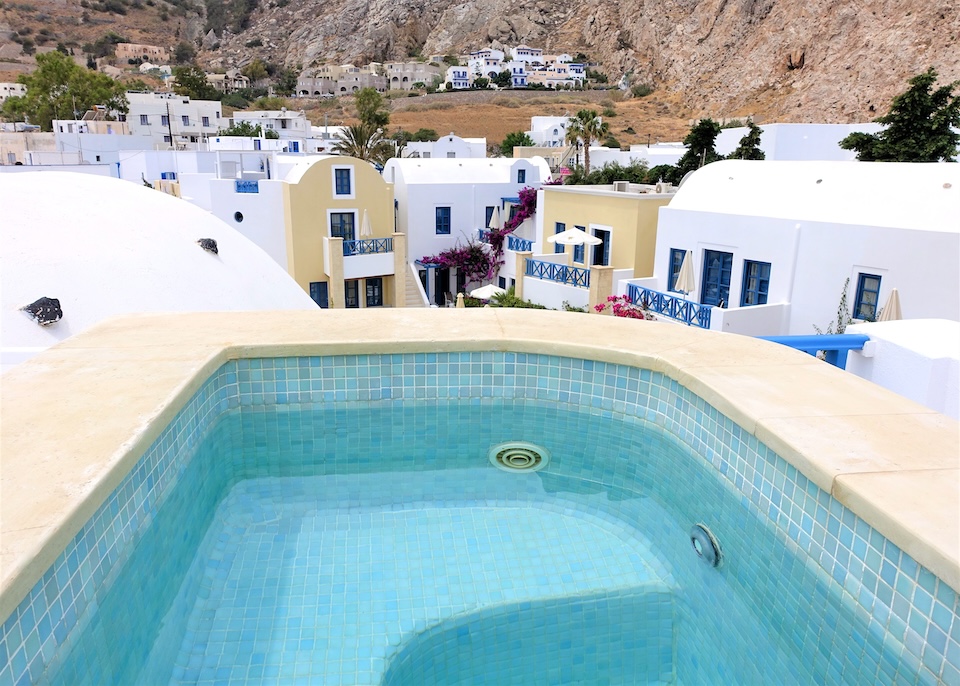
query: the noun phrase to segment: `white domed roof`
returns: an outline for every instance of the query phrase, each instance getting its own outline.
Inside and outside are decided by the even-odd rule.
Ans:
[[[225,223],[188,202],[130,182],[90,175],[60,172],[0,174],[0,202],[4,215],[0,232],[0,303],[0,339],[4,369],[109,317],[127,313],[154,312],[307,309],[317,307],[297,283],[260,248]],[[54,325],[40,326],[21,308],[43,297],[58,298],[64,317]],[[217,242],[217,255],[198,246],[197,240],[210,237]]]

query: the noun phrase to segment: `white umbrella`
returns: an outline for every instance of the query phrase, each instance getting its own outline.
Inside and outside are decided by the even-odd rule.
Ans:
[[[363,213],[360,231],[361,238],[365,238],[369,237],[373,235],[373,233],[368,214],[366,208]]]
[[[457,293],[456,304],[456,308],[465,308],[464,295],[461,291],[460,293]]]
[[[692,251],[688,250],[683,260],[673,290],[682,292],[685,296],[696,290],[693,260],[694,260]]]
[[[877,321],[890,321],[902,319],[902,313],[899,295],[897,288],[893,288],[890,293],[886,302]]]
[[[499,208],[498,206],[494,206],[493,212],[486,228],[498,230],[502,228],[502,224],[500,216]]]
[[[483,300],[491,300],[495,295],[500,294],[505,292],[504,289],[500,288],[493,284],[487,284],[487,285],[473,289],[470,293],[471,297]]]
[[[591,235],[576,227],[572,227],[560,233],[548,236],[546,240],[552,243],[558,243],[562,245],[598,245],[602,243],[601,239]]]

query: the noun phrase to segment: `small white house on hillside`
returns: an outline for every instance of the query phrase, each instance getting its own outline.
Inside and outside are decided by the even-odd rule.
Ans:
[[[653,278],[620,283],[623,293],[631,283],[662,303],[678,296],[677,280],[686,251],[693,253],[694,287],[687,297],[703,315],[694,323],[711,329],[753,335],[800,335],[835,326],[842,295],[854,321],[875,319],[893,287],[898,289],[905,318],[960,319],[960,163],[927,164],[838,162],[729,161],[711,163],[688,177],[668,206],[660,209]]]

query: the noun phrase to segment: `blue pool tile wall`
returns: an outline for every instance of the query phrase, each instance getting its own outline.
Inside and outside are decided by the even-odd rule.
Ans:
[[[960,683],[960,626],[957,593],[746,432],[671,379],[654,372],[610,364],[549,356],[509,353],[440,353],[242,360],[228,363],[208,380],[0,628],[0,686],[43,682],[49,665],[61,666],[79,628],[97,630],[97,611],[111,586],[118,584],[143,532],[154,523],[175,482],[193,468],[210,499],[221,496],[227,476],[203,470],[192,456],[221,417],[237,417],[255,440],[278,439],[280,430],[298,429],[298,412],[279,413],[276,421],[264,421],[277,406],[291,411],[305,406],[350,409],[378,407],[389,414],[397,404],[424,404],[408,432],[427,427],[438,402],[462,399],[476,411],[506,401],[568,405],[585,408],[597,418],[597,427],[610,418],[648,422],[666,431],[658,440],[679,445],[708,462],[749,512],[761,514],[763,519],[732,516],[726,528],[749,527],[742,533],[762,537],[776,535],[784,552],[767,567],[731,557],[724,568],[727,581],[753,597],[756,606],[777,608],[780,638],[793,644],[813,646],[811,656],[824,683]],[[632,488],[631,480],[657,479],[635,460],[603,466],[584,458],[565,472],[543,477]],[[208,448],[214,458],[243,452],[229,432]],[[96,675],[100,662],[94,655],[68,668]],[[368,455],[352,457],[358,469],[376,468]],[[130,664],[146,659],[148,645],[131,651]],[[838,595],[854,606],[852,614],[835,610]],[[610,435],[591,436],[589,421],[582,434],[599,443],[610,443]],[[347,447],[367,426],[343,432]],[[829,609],[822,618],[812,613],[821,602]],[[179,581],[166,579],[162,583],[172,589]],[[247,478],[241,468],[230,479]],[[832,638],[822,639],[824,624]],[[257,471],[256,459],[246,469]],[[865,659],[872,672],[862,672]]]

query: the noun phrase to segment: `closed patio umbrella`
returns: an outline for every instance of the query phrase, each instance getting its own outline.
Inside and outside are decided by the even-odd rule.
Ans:
[[[361,238],[366,238],[371,237],[373,233],[368,214],[366,208],[363,213],[360,231]]]
[[[602,243],[601,239],[591,235],[576,227],[572,227],[560,233],[548,236],[546,240],[551,243],[558,243],[562,245],[598,245]]]
[[[502,228],[502,224],[500,216],[499,207],[495,205],[489,222],[487,228],[492,229],[498,230]]]
[[[683,293],[685,296],[696,290],[695,276],[694,275],[693,254],[689,249],[683,259],[673,290]]]
[[[902,319],[902,313],[899,295],[897,287],[892,289],[877,321],[892,321]]]

